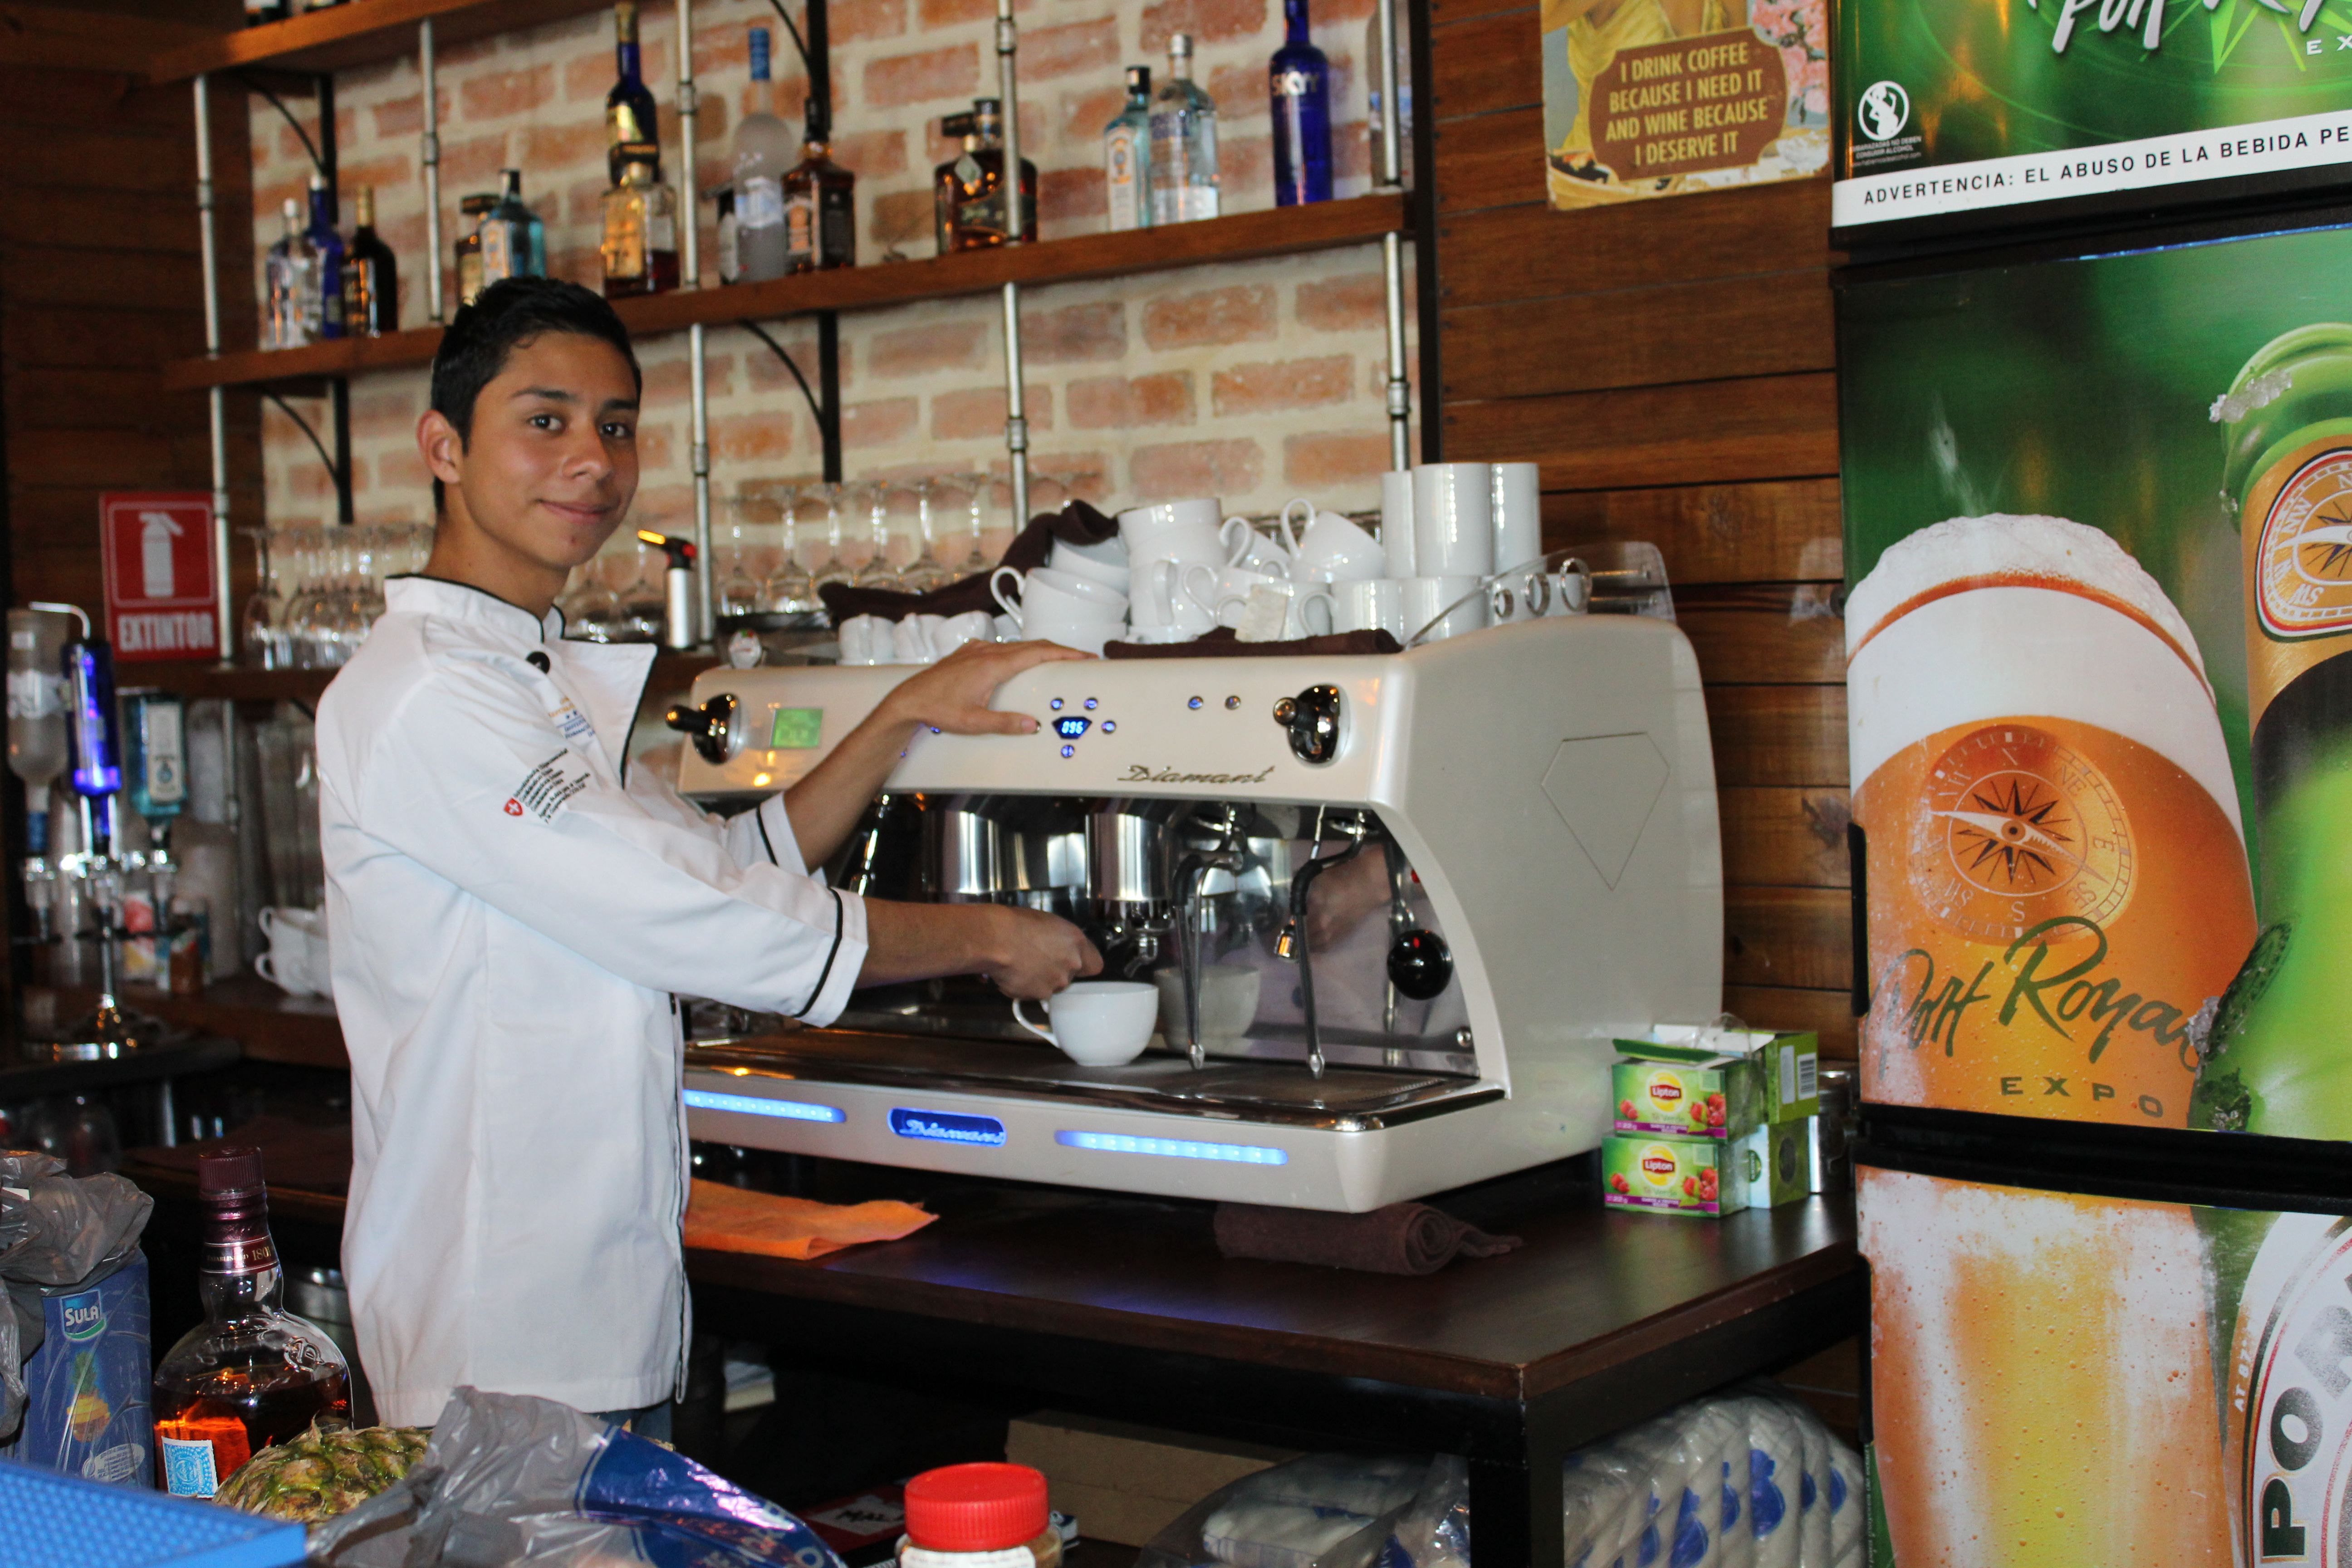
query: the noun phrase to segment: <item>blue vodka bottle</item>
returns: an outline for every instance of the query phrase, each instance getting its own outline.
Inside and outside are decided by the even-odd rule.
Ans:
[[[1270,58],[1269,76],[1274,127],[1274,166],[1277,205],[1289,205],[1330,200],[1333,195],[1328,58],[1310,41],[1307,0],[1285,0],[1286,41]]]

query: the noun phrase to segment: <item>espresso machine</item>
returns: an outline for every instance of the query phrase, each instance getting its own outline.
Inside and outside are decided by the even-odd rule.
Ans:
[[[1358,1213],[1597,1148],[1610,1122],[1612,1039],[1719,1014],[1722,963],[1721,856],[1708,728],[1692,647],[1668,620],[1591,615],[1504,626],[1389,655],[1157,658],[1047,664],[1008,681],[992,705],[1042,721],[1028,737],[920,733],[829,872],[836,886],[873,897],[1016,902],[1076,920],[1105,952],[1105,977],[1150,980],[1162,993],[1154,1046],[1126,1067],[1084,1067],[1016,1026],[1006,999],[976,979],[873,988],[822,1030],[774,1021],[688,1046],[685,1086],[691,1136],[719,1142],[905,1166],[1160,1194]],[[814,665],[705,671],[671,723],[688,733],[682,791],[714,811],[740,810],[793,784],[910,671]]]

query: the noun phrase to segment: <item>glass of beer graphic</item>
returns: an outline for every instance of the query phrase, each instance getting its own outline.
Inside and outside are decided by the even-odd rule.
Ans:
[[[1849,731],[1855,817],[1866,837],[1870,1005],[1863,1025],[1864,1097],[1883,1103],[2156,1126],[2185,1126],[2200,1063],[2196,1015],[2225,988],[2254,939],[2254,915],[2232,772],[2199,648],[2181,616],[2156,582],[2105,532],[2063,519],[1995,514],[1938,522],[1892,545],[1850,596],[1847,611]]]
[[[2352,1133],[2352,1055],[2338,1043],[2352,993],[2352,899],[2345,898],[2347,860],[2352,854],[2352,326],[2320,322],[2283,334],[2254,354],[2211,411],[2225,440],[2224,497],[2234,505],[2242,539],[2253,796],[2258,833],[2263,933],[2217,1018],[2196,1124],[2221,1129],[2334,1140]]]

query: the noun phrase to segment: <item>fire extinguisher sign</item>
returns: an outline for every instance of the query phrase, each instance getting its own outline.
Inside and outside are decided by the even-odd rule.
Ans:
[[[217,657],[212,499],[205,492],[104,493],[100,499],[107,632],[118,660],[165,660]]]

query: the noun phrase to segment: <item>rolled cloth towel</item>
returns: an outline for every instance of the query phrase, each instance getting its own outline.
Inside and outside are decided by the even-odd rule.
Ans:
[[[930,1224],[936,1216],[917,1205],[882,1199],[851,1205],[826,1205],[811,1200],[750,1191],[698,1178],[693,1180],[684,1226],[684,1243],[690,1247],[757,1254],[804,1260],[865,1243],[899,1239]]]
[[[1213,1226],[1218,1248],[1224,1257],[1288,1261],[1401,1275],[1426,1275],[1440,1269],[1459,1254],[1486,1258],[1523,1246],[1519,1237],[1494,1237],[1426,1205],[1404,1201],[1365,1214],[1342,1214],[1231,1204],[1219,1205]]]
[[[1221,626],[1188,642],[1171,644],[1132,644],[1115,640],[1105,645],[1104,657],[1112,659],[1356,655],[1390,654],[1401,651],[1401,646],[1391,633],[1381,628],[1357,630],[1296,639],[1243,644],[1233,628]]]
[[[908,615],[924,614],[950,616],[976,610],[993,616],[1000,610],[989,586],[997,568],[1011,567],[1022,573],[1045,565],[1055,538],[1077,544],[1103,542],[1118,535],[1117,521],[1083,500],[1072,500],[1058,513],[1037,514],[1009,545],[996,568],[958,580],[926,594],[908,594],[890,590],[862,588],[838,583],[821,585],[818,592],[835,627],[853,616],[872,615],[895,622]]]

